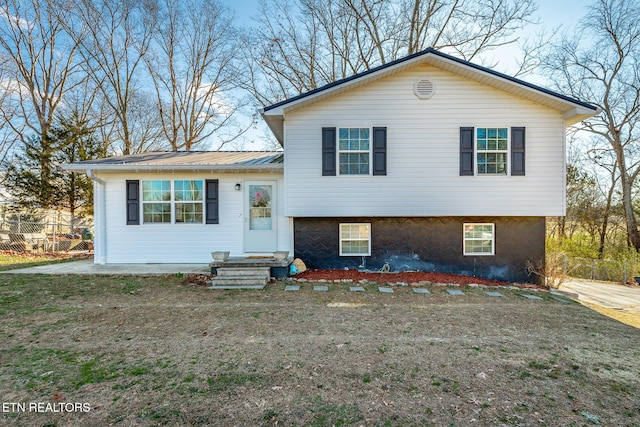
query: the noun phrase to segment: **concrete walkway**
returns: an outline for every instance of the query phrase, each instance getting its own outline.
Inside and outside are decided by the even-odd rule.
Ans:
[[[94,264],[92,259],[45,265],[5,271],[0,273],[7,274],[32,274],[65,275],[73,274],[82,275],[159,275],[181,273],[189,274],[194,273],[205,274],[210,273],[210,267],[206,264],[116,264],[102,265]]]
[[[629,312],[640,313],[640,287],[629,287],[617,284],[606,282],[600,282],[577,279],[573,279],[560,285],[560,291],[577,295],[577,300],[609,308]]]

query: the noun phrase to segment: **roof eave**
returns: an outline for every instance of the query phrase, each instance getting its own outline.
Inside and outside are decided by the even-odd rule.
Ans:
[[[264,109],[260,109],[259,112],[269,128],[281,146],[284,147],[284,114],[282,109],[276,109],[269,111],[267,114]]]
[[[597,107],[595,111],[593,110],[582,107],[577,107],[566,112],[563,117],[565,121],[567,126],[571,126],[598,114],[602,111]]]
[[[155,172],[159,173],[164,172],[200,172],[223,173],[275,173],[282,172],[284,168],[283,163],[262,165],[164,165],[119,164],[83,164],[66,164],[62,165],[63,169],[68,171],[85,173],[90,170],[96,172],[120,173],[123,172],[146,172],[150,173]]]
[[[546,97],[554,101],[558,110],[563,112],[566,120],[570,121],[574,119],[571,115],[573,111],[581,111],[575,118],[575,123],[598,113],[597,108],[587,103],[577,100],[530,83],[460,59],[443,53],[430,48],[424,51],[344,79],[266,107],[260,111],[262,116],[278,140],[282,145],[284,138],[284,117],[286,112],[321,99],[325,98],[365,83],[388,75],[420,63],[427,63],[437,67],[439,63],[445,63],[457,68],[469,70],[478,75],[486,76],[496,81],[504,81],[529,93]]]

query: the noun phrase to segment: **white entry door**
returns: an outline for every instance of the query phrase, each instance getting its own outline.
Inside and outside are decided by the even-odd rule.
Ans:
[[[277,229],[276,206],[276,190],[277,184],[275,181],[245,182],[245,227],[244,240],[245,252],[272,252],[277,250]]]

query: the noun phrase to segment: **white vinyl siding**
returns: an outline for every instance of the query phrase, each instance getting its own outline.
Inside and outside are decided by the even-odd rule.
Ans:
[[[285,153],[286,215],[306,217],[371,216],[555,216],[564,214],[565,129],[562,113],[433,67],[422,66],[371,83],[293,111],[285,112]],[[322,127],[345,128],[387,126],[387,176],[362,176],[356,181],[339,176],[322,176]],[[460,176],[460,127],[486,128],[491,127],[525,127],[527,144],[526,161],[526,176],[494,175]],[[431,99],[419,100],[413,93],[414,81],[426,77],[437,85],[438,91]]]
[[[100,224],[106,219],[106,236],[101,227],[95,227],[96,251],[100,249],[99,240],[106,239],[106,254],[96,253],[96,262],[115,263],[196,263],[206,265],[212,261],[210,253],[214,251],[230,251],[232,256],[245,256],[243,239],[245,222],[244,213],[244,191],[237,191],[234,186],[239,183],[243,186],[246,181],[276,181],[278,186],[277,197],[277,211],[274,215],[278,230],[277,243],[278,250],[293,251],[290,220],[283,215],[283,207],[284,183],[282,174],[229,174],[177,173],[164,173],[101,173],[97,176],[105,182],[105,192],[106,218],[101,218],[100,210],[96,209],[95,216],[96,224]],[[126,225],[126,192],[125,181],[134,179],[142,181],[166,180],[169,175],[171,181],[219,179],[219,224],[187,223]]]

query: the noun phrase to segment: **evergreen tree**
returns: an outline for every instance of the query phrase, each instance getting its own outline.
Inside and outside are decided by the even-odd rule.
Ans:
[[[105,157],[106,153],[105,145],[100,142],[89,127],[86,120],[82,120],[78,114],[74,113],[69,119],[61,118],[58,126],[54,127],[50,133],[51,138],[60,149],[54,153],[52,160],[55,167],[55,182],[54,186],[58,192],[58,208],[67,210],[74,216],[79,208],[84,214],[93,215],[93,182],[86,175],[67,172],[61,173],[61,165],[82,161]]]
[[[24,146],[19,149],[5,166],[6,172],[4,185],[14,198],[14,202],[21,208],[32,209],[55,209],[61,201],[59,195],[54,186],[59,177],[58,171],[52,168],[53,151],[48,136],[34,135],[25,140]]]
[[[79,114],[73,113],[67,118],[61,117],[46,135],[31,137],[6,167],[5,186],[14,197],[18,206],[29,209],[43,209],[68,210],[74,218],[80,210],[81,215],[93,213],[93,185],[88,177],[62,171],[62,164],[104,157],[106,153],[105,147],[96,138],[85,120],[81,119]]]

